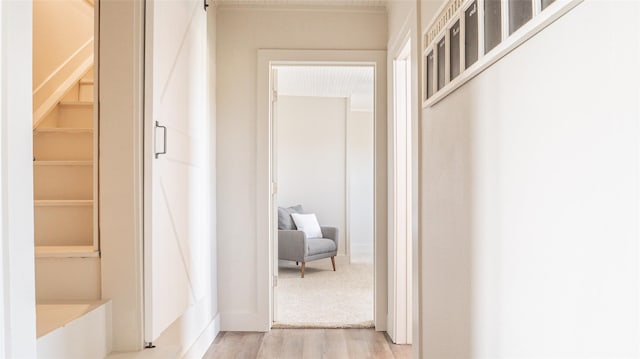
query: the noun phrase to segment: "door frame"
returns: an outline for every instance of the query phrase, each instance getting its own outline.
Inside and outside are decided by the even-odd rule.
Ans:
[[[100,80],[97,84],[99,95],[99,171],[100,251],[101,255],[102,297],[112,299],[112,350],[121,352],[142,350],[144,346],[143,319],[143,224],[144,188],[143,184],[144,144],[144,69],[145,1],[128,2],[124,1],[96,1],[99,12],[98,68]]]
[[[411,73],[412,57],[410,31],[401,38],[390,62],[389,116],[390,120],[389,137],[389,274],[389,305],[388,332],[392,341],[397,344],[412,344],[412,325],[411,321],[413,309],[412,302],[412,278],[414,274],[412,270],[412,230],[415,210],[413,203],[415,196],[413,186],[415,180],[413,174],[417,170],[413,165],[415,143],[413,137],[413,120],[415,109],[412,105],[413,90]],[[398,141],[404,135],[404,141]],[[399,84],[405,89],[398,89]],[[398,101],[403,101],[401,108]],[[398,66],[404,66],[401,71]]]
[[[388,80],[391,84],[395,82],[392,62],[400,56],[406,44],[410,42],[410,76],[411,80],[410,87],[411,95],[410,99],[411,109],[410,125],[411,129],[411,224],[411,238],[410,242],[411,250],[411,292],[406,294],[411,296],[411,339],[413,358],[422,358],[422,348],[421,344],[422,332],[422,294],[420,289],[422,282],[422,247],[420,241],[420,231],[421,227],[420,218],[421,179],[420,166],[421,156],[422,110],[421,103],[423,87],[420,85],[423,74],[423,61],[421,49],[421,3],[417,2],[415,8],[407,12],[404,22],[394,37],[388,43],[389,55],[389,75]],[[392,120],[394,114],[394,96],[393,89],[390,85],[388,90],[389,104],[389,116]],[[390,273],[396,269],[389,267]]]
[[[32,358],[36,356],[36,330],[33,209],[32,120],[32,1],[7,1],[0,3],[0,33],[12,35],[0,37],[0,244],[0,316],[2,323],[0,330],[0,357]]]
[[[271,112],[272,97],[271,84],[273,80],[271,68],[275,65],[286,65],[303,63],[309,65],[356,65],[373,66],[375,82],[374,131],[374,321],[376,331],[385,331],[387,327],[387,89],[387,53],[383,50],[267,50],[258,50],[257,73],[257,120],[256,153],[257,166],[256,177],[256,231],[267,236],[259,235],[257,250],[257,310],[260,320],[260,330],[269,331],[273,323],[274,291],[274,268],[276,264],[276,215],[273,211],[273,186],[272,182],[273,168],[273,126]]]

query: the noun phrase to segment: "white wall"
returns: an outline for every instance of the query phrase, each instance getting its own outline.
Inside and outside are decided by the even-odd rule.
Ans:
[[[117,1],[104,1],[100,5],[99,80],[99,137],[100,154],[99,161],[100,187],[99,196],[101,269],[103,298],[112,300],[113,351],[133,351],[143,349],[143,333],[142,228],[142,177],[143,99],[142,95],[143,77],[143,35],[144,3]]]
[[[373,111],[351,111],[348,116],[347,123],[347,139],[346,146],[347,168],[348,204],[348,236],[350,243],[350,261],[355,262],[373,262],[374,246],[374,123]]]
[[[261,48],[280,49],[384,49],[386,40],[386,13],[377,11],[287,10],[238,9],[221,7],[218,14],[218,53],[217,58],[218,80],[217,140],[218,242],[219,259],[218,270],[220,310],[223,330],[254,330],[263,329],[266,322],[263,311],[268,309],[264,303],[268,303],[267,293],[263,289],[264,283],[258,281],[257,264],[259,241],[266,241],[269,233],[256,233],[256,216],[257,196],[256,171],[260,164],[256,162],[257,124],[256,102],[257,96],[257,50]]]
[[[288,96],[279,96],[277,114],[277,133],[278,198],[279,206],[287,207],[301,203],[306,212],[316,214],[321,225],[330,225],[338,227],[340,234],[338,255],[347,255],[347,244],[349,244],[349,254],[352,261],[373,262],[373,210],[374,178],[373,165],[373,113],[364,111],[350,111],[347,98],[331,98]]]
[[[211,252],[210,278],[212,291],[211,296],[211,313],[216,322],[215,333],[214,338],[220,330],[220,315],[218,293],[218,251],[217,246],[218,242],[217,231],[217,194],[216,190],[217,186],[216,178],[217,172],[217,148],[216,144],[217,128],[217,48],[217,18],[218,14],[217,9],[209,7],[208,12],[207,24],[208,42],[209,83],[208,81],[209,100],[208,115],[210,119],[210,133],[209,138],[211,167],[209,175],[211,183],[210,192],[212,197],[210,203],[210,233],[212,237]]]
[[[278,188],[278,206],[285,207],[301,204],[306,213],[315,213],[321,225],[337,226],[342,239],[339,243],[338,255],[345,255],[346,213],[346,130],[347,98],[302,97],[294,96],[279,96],[277,103],[277,154]]]
[[[1,230],[0,265],[0,311],[2,318],[2,329],[0,329],[0,356],[4,358],[36,358],[36,353],[34,248],[33,221],[33,202],[32,141],[31,123],[32,113],[32,50],[31,46],[32,32],[32,3],[27,1],[0,2],[0,90],[0,226]]]
[[[631,358],[640,355],[637,339],[640,334],[638,266],[638,201],[639,187],[638,118],[640,47],[638,43],[639,4],[634,1],[586,1],[440,102],[424,111],[422,180],[422,315],[423,331],[421,341],[425,358]]]

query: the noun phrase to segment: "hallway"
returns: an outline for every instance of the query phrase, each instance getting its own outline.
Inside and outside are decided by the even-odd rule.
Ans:
[[[262,358],[296,359],[303,358],[338,358],[343,359],[354,358],[407,359],[411,358],[411,345],[393,345],[383,332],[377,332],[372,329],[276,329],[267,333],[249,332],[221,332],[202,359],[214,359],[239,358],[243,359]]]

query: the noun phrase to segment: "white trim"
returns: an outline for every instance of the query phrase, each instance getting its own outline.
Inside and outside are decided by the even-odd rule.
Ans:
[[[533,0],[533,8],[532,17],[536,17],[537,15],[541,13],[542,9],[542,0]]]
[[[143,308],[142,312],[143,322],[143,338],[146,346],[158,338],[154,332],[153,299],[151,293],[153,293],[152,280],[152,244],[153,222],[153,161],[155,150],[155,126],[151,124],[154,118],[153,94],[154,80],[153,55],[152,51],[154,30],[154,1],[144,1],[143,46],[143,97],[142,142],[144,147],[142,160],[143,166],[142,176],[143,180],[143,204],[142,211],[143,215],[142,262]]]
[[[638,287],[637,287],[640,292],[640,265],[638,265],[637,268]],[[637,94],[637,99],[636,103],[638,108],[638,113],[640,113],[640,90]],[[640,234],[640,211],[638,211],[637,230]],[[638,162],[637,164],[640,169],[640,145],[637,148]],[[637,246],[637,258],[640,259],[640,246]],[[637,201],[640,205],[640,191],[637,191]],[[639,324],[640,322],[640,310],[637,310],[637,318]],[[636,342],[637,344],[638,352],[640,352],[640,339]],[[636,46],[640,47],[640,37],[637,37],[637,41]],[[637,15],[637,20],[640,21],[640,11],[638,11],[636,15]],[[640,139],[640,127],[639,125],[637,135]]]
[[[468,70],[479,63],[485,54],[485,36],[484,31],[485,27],[484,20],[485,22],[484,1],[486,0],[477,0],[477,4],[478,6],[477,11],[478,21],[478,56],[476,62],[466,70]]]
[[[184,359],[198,359],[202,358],[216,338],[220,331],[220,313],[218,313],[203,331],[194,343],[182,357]]]
[[[265,332],[270,331],[271,323],[267,323],[270,319],[263,319],[264,313],[257,313],[257,311],[240,311],[236,312],[220,312],[221,326],[226,332],[241,331],[256,331]],[[264,279],[264,272],[256,271],[259,279]],[[256,298],[258,303],[267,298]],[[271,279],[268,285],[272,284]]]
[[[413,303],[412,310],[412,359],[419,359],[423,357],[422,332],[423,332],[422,307],[422,247],[420,230],[421,202],[422,195],[421,190],[421,175],[422,145],[421,140],[423,112],[420,105],[423,100],[424,65],[422,64],[424,59],[422,51],[424,38],[422,34],[422,17],[418,14],[422,13],[422,1],[416,1],[415,15],[416,19],[413,40],[413,55],[411,67],[412,71],[412,90],[412,135],[412,161],[413,183],[412,190],[414,194],[412,204],[412,274],[412,299]]]
[[[6,343],[9,339],[6,334],[11,332],[6,319],[6,314],[10,309],[9,302],[7,295],[9,291],[8,284],[8,276],[10,272],[5,258],[8,254],[8,244],[4,239],[4,233],[5,221],[4,217],[5,207],[5,197],[3,191],[5,181],[3,174],[4,165],[5,161],[3,157],[4,150],[4,127],[2,120],[5,110],[6,105],[5,100],[5,70],[6,62],[4,58],[6,51],[4,47],[6,46],[6,41],[4,37],[0,35],[0,135],[0,324],[0,357],[8,357],[8,352]],[[7,29],[5,25],[5,21],[3,17],[4,7],[0,2],[0,32],[6,33]]]
[[[35,280],[34,257],[32,138],[32,1],[1,1],[0,6],[0,122],[0,215],[1,230],[0,235],[1,256],[0,279],[2,296],[0,302],[2,309],[2,345],[0,357],[7,358],[36,358]]]
[[[100,115],[99,86],[100,81],[99,70],[99,65],[100,59],[99,52],[100,46],[99,42],[100,38],[99,34],[100,24],[100,4],[101,0],[90,0],[93,8],[94,18],[94,31],[93,54],[93,123],[93,149],[93,200],[93,245],[95,251],[100,251],[100,231],[99,212],[100,208],[99,203],[99,182],[100,178],[99,167],[99,150],[100,132],[99,119]],[[83,84],[82,78],[79,85]]]
[[[388,326],[390,336],[395,344],[408,344],[407,322],[408,302],[407,289],[408,273],[402,266],[406,266],[410,249],[407,241],[410,231],[407,225],[409,212],[407,212],[409,190],[407,183],[411,169],[408,164],[410,154],[406,149],[410,144],[406,136],[410,130],[410,112],[406,107],[409,96],[407,78],[410,63],[406,59],[399,56],[393,62],[394,83],[393,88],[393,99],[394,105],[391,130],[392,137],[389,148],[391,165],[389,174],[391,183],[390,188],[390,204],[389,208],[390,216],[390,261],[391,265],[390,272],[390,309],[389,314],[392,321]]]
[[[345,110],[344,133],[344,149],[345,147],[344,156],[345,160],[344,165],[344,181],[345,197],[344,220],[344,232],[343,236],[345,241],[345,250],[343,254],[349,259],[349,263],[351,263],[351,252],[350,229],[350,210],[351,206],[350,189],[350,183],[351,181],[349,167],[350,163],[349,158],[349,125],[351,117],[351,97],[345,97]],[[339,248],[338,249],[338,255],[340,255]]]
[[[546,8],[546,9],[523,25],[523,26],[505,39],[489,52],[483,55],[484,51],[484,18],[482,0],[478,0],[479,8],[479,42],[482,42],[482,49],[478,61],[462,73],[453,81],[445,85],[442,89],[435,91],[432,97],[423,101],[423,108],[433,106],[461,86],[472,79],[486,69],[551,24],[556,20],[584,1],[585,0],[569,0],[565,1],[557,0]],[[502,17],[504,26],[505,11],[502,8]],[[503,36],[505,30],[503,25]],[[424,50],[427,52],[429,48]]]
[[[216,2],[216,8],[220,11],[268,11],[283,12],[287,11],[292,12],[328,12],[351,13],[382,13],[386,14],[386,7],[382,6],[344,6],[335,4],[329,5],[290,4],[280,3],[281,4],[273,3],[266,4],[264,3],[246,3],[242,4],[238,3],[233,3],[229,4]]]
[[[270,189],[271,175],[271,153],[272,143],[270,118],[271,94],[270,87],[271,65],[289,65],[303,62],[308,65],[365,65],[374,66],[376,83],[374,92],[376,97],[374,114],[375,172],[374,187],[376,192],[374,200],[375,216],[374,224],[375,248],[374,320],[377,330],[386,330],[387,295],[386,244],[387,223],[386,216],[387,203],[386,192],[386,128],[387,124],[386,99],[386,51],[366,50],[268,50],[258,50],[257,122],[256,171],[256,185],[257,203],[256,228],[259,240],[257,244],[256,282],[257,302],[254,318],[259,325],[255,326],[256,330],[266,331],[270,330],[272,322],[273,295],[272,291],[274,249],[272,210]],[[268,237],[262,236],[268,232]]]
[[[448,84],[447,79],[447,51],[446,52],[447,46],[446,33],[437,37],[434,41],[433,47],[434,51],[434,72],[435,76],[434,89],[433,96],[439,91],[445,88]],[[442,87],[440,87],[440,48],[439,43],[444,41],[443,51],[445,56],[444,63],[444,77],[442,83]]]
[[[100,134],[99,195],[101,252],[102,296],[112,300],[113,351],[137,351],[143,349],[143,272],[142,267],[143,251],[143,167],[144,43],[144,2],[98,1],[98,7],[100,12],[99,75],[98,89],[100,98],[99,114],[101,119],[98,130]]]
[[[462,17],[457,18],[457,21],[453,21],[447,29],[448,39],[448,46],[449,50],[447,53],[449,58],[447,61],[449,68],[447,72],[448,79],[449,83],[452,79],[451,78],[451,31],[454,25],[458,22],[458,54],[459,58],[458,67],[458,73],[456,77],[461,75],[463,71],[464,61],[464,45],[463,47],[464,36],[462,32],[463,28],[464,16],[460,16]]]
[[[500,17],[501,15],[501,39],[500,43],[504,42],[509,36],[510,27],[509,20],[509,0],[501,0]]]
[[[271,79],[270,83],[271,103],[271,141],[278,144],[278,109],[277,104],[279,99],[278,92],[278,69],[271,67],[270,72]],[[271,154],[272,168],[271,175],[270,173],[272,184],[271,213],[277,213],[279,190],[279,179],[277,170],[273,170],[278,168],[278,161],[277,150],[273,150]],[[272,316],[274,322],[278,320],[279,316],[277,303],[278,299],[277,278],[279,274],[278,259],[278,253],[274,249],[272,257],[272,263],[274,282],[272,282],[272,300],[271,304]],[[278,248],[277,224],[272,223],[272,236],[273,248]],[[273,222],[278,220],[272,217]]]

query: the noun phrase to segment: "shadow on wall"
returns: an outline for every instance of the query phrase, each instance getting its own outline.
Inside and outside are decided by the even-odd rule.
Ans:
[[[436,106],[429,108],[425,111],[425,120],[422,131],[423,146],[422,173],[423,182],[422,201],[423,205],[422,218],[422,238],[429,239],[422,242],[422,292],[431,294],[425,295],[422,303],[423,329],[422,336],[423,356],[437,358],[471,358],[472,296],[472,239],[471,234],[473,224],[471,191],[472,187],[472,152],[471,135],[473,128],[471,112],[474,106],[470,97],[464,97],[467,101],[459,106],[460,111],[452,114],[440,115],[443,108]]]

